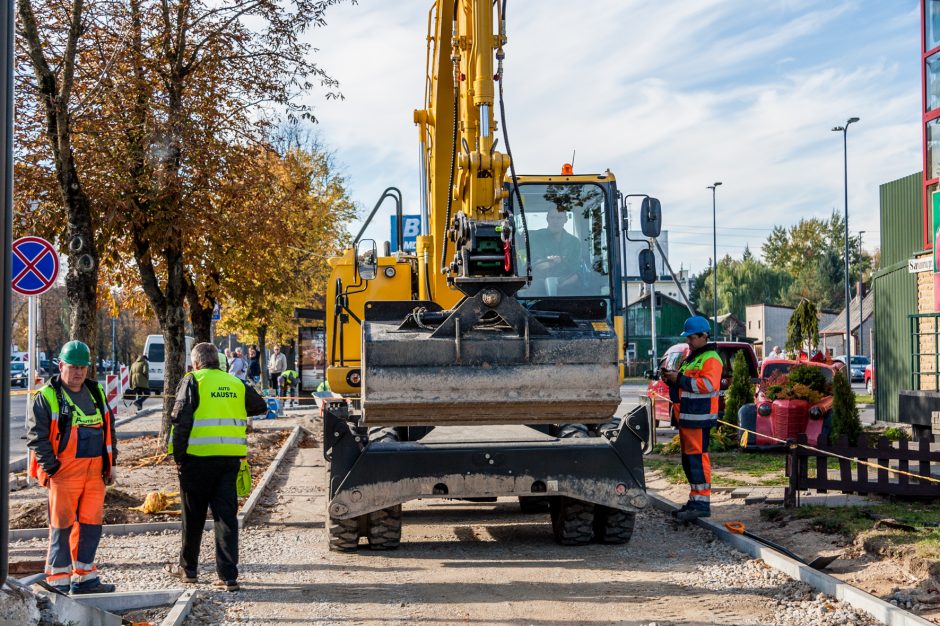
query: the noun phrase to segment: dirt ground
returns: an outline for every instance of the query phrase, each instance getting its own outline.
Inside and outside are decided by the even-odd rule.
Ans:
[[[105,504],[105,524],[139,523],[176,520],[180,515],[169,513],[148,514],[128,509],[143,504],[146,494],[153,491],[178,492],[178,483],[175,465],[171,457],[164,457],[158,449],[158,437],[146,436],[119,441],[118,476],[117,483],[107,489]],[[31,482],[29,487],[11,493],[10,529],[41,528],[48,524],[46,490]],[[257,484],[289,435],[289,430],[258,429],[248,435],[253,484]]]
[[[782,545],[806,559],[811,559],[817,556],[840,555],[825,572],[890,602],[896,592],[923,598],[935,598],[940,604],[940,589],[931,574],[931,568],[938,565],[916,557],[912,546],[886,549],[876,541],[869,541],[863,536],[853,541],[838,533],[823,532],[810,520],[766,519],[762,512],[771,509],[779,509],[780,505],[755,504],[745,505],[742,499],[731,499],[732,488],[718,488],[712,494],[712,519],[717,522],[742,521],[749,531]],[[675,502],[684,502],[688,493],[688,486],[670,484],[654,471],[647,474],[648,486]],[[914,610],[918,615],[940,625],[940,606],[915,602],[922,605]],[[743,481],[747,475],[728,473]]]

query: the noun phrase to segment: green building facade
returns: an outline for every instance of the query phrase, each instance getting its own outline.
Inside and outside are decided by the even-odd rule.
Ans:
[[[922,174],[918,173],[880,185],[881,269],[872,277],[875,305],[874,353],[876,418],[882,421],[898,422],[898,393],[911,387],[911,345],[910,316],[918,312],[917,274],[909,271],[908,260],[923,252]]]

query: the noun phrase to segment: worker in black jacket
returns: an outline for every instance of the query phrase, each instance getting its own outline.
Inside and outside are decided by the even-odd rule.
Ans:
[[[213,512],[216,549],[216,568],[220,586],[229,591],[237,591],[238,537],[236,481],[242,459],[247,456],[247,416],[266,414],[268,408],[264,399],[244,381],[219,369],[218,351],[212,343],[200,343],[193,347],[191,354],[194,371],[188,373],[179,384],[171,417],[173,425],[169,450],[177,464],[183,508],[182,531],[182,547],[178,564],[168,564],[165,569],[168,573],[184,582],[197,583],[197,570],[201,539],[209,506]]]

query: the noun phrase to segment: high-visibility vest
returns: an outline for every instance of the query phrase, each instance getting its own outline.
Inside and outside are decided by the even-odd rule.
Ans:
[[[717,425],[721,381],[723,366],[720,356],[716,351],[707,347],[682,365],[679,370],[682,375],[690,379],[692,390],[680,387],[679,392],[680,398],[677,417],[680,427],[691,427],[710,428]]]
[[[106,463],[103,469],[107,471],[113,464],[113,444],[111,436],[111,412],[106,408],[107,404],[104,390],[99,383],[95,384],[99,398],[94,401],[96,412],[92,415],[86,415],[79,410],[63,391],[63,395],[71,408],[71,428],[68,432],[70,436],[74,429],[81,426],[103,428],[105,446],[102,456]],[[51,384],[46,384],[35,393],[41,394],[48,404],[50,413],[50,422],[49,439],[57,456],[60,450],[65,448],[67,441],[59,442],[60,429],[59,422],[61,415],[57,392]],[[29,457],[28,474],[42,483],[47,475],[40,465],[34,451],[30,450]],[[83,389],[87,387],[83,382]]]
[[[186,374],[196,379],[199,396],[199,402],[194,414],[194,422],[185,453],[195,456],[214,456],[247,457],[247,413],[245,405],[245,383],[236,377],[216,369],[203,369]],[[167,452],[173,453],[172,431]]]

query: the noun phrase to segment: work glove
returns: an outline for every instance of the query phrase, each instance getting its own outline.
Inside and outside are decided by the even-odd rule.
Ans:
[[[109,471],[104,474],[104,482],[106,486],[111,486],[117,483],[117,470],[115,467],[111,467]]]

